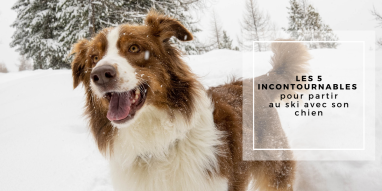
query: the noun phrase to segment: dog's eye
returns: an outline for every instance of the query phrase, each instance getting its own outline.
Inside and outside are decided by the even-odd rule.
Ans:
[[[140,51],[139,47],[136,45],[132,45],[131,47],[130,45],[129,52],[136,53]]]
[[[98,56],[94,56],[93,59],[93,60],[94,63],[98,62],[99,57]]]

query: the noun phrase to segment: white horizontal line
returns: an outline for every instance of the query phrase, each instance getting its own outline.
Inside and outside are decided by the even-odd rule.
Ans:
[[[365,150],[364,148],[362,149],[253,149],[254,151],[259,150],[303,150],[307,151],[314,150],[329,151],[335,151],[333,150],[337,151],[341,150],[342,151],[348,151],[361,150]]]
[[[290,43],[297,42],[295,43],[300,42],[337,42],[348,43],[346,42],[351,43],[363,43],[366,41],[252,41],[255,42],[261,42],[259,43],[264,42],[286,42]]]

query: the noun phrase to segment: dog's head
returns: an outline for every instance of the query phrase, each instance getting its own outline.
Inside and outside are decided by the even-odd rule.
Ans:
[[[187,118],[188,113],[192,110],[192,93],[196,81],[188,66],[181,61],[179,51],[169,43],[169,39],[174,36],[181,41],[189,41],[193,39],[192,34],[176,19],[151,11],[147,16],[144,25],[132,25],[126,24],[113,28],[107,28],[102,30],[90,40],[84,39],[75,44],[72,52],[75,56],[72,65],[74,88],[83,82],[87,95],[87,113],[91,120],[90,126],[95,134],[101,133],[105,134],[104,127],[110,125],[120,128],[127,127],[147,104],[168,111],[179,110]]]

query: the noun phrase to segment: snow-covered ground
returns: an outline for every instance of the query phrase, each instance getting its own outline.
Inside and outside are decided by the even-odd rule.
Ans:
[[[72,90],[71,70],[63,70],[55,71],[51,70],[43,71],[39,70],[4,74],[0,74],[0,190],[23,191],[28,190],[49,191],[53,190],[58,191],[95,191],[112,190],[109,175],[107,162],[99,153],[90,134],[85,120],[82,116],[84,101],[84,91],[82,87]],[[297,175],[296,190],[320,191],[325,190],[348,191],[369,190],[382,190],[382,155],[380,146],[382,138],[381,133],[382,125],[380,103],[376,108],[376,161],[338,161],[334,162],[326,161],[299,161]],[[226,81],[229,76],[241,76],[243,53],[225,50],[217,50],[198,56],[190,56],[185,59],[199,76],[204,85],[208,86],[217,85]],[[293,136],[299,136],[295,129],[285,128],[292,146],[299,146],[297,141],[293,140]],[[330,52],[323,50],[316,50],[311,54],[329,57]],[[381,67],[377,64],[377,82],[382,82]],[[377,51],[377,61],[382,61],[382,51]],[[381,95],[380,84],[376,83],[378,99]],[[329,63],[320,63],[319,68],[329,67]],[[266,62],[262,69],[269,69],[270,65]],[[251,58],[251,52],[243,56]],[[270,53],[265,53],[267,61]]]

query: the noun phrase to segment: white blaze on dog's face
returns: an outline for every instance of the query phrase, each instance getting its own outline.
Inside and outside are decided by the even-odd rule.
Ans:
[[[106,117],[114,126],[119,128],[126,127],[132,123],[142,108],[146,105],[151,105],[163,110],[181,109],[185,112],[191,110],[191,99],[192,78],[188,79],[189,69],[186,65],[180,64],[179,53],[168,41],[173,36],[182,41],[192,40],[192,36],[177,20],[164,16],[160,16],[150,17],[150,14],[146,20],[146,25],[123,25],[113,28],[104,29],[91,40],[82,40],[76,44],[73,51],[76,55],[72,65],[74,84],[75,88],[80,82],[84,82],[87,92],[91,92],[95,99],[102,103],[99,113],[106,113]]]
[[[147,89],[139,81],[136,76],[137,72],[132,63],[129,63],[128,58],[121,56],[125,54],[117,47],[118,40],[120,39],[120,26],[110,30],[106,36],[107,44],[106,54],[96,64],[91,74],[91,86],[94,93],[99,97],[106,97],[109,101],[109,106],[107,114],[107,118],[113,123],[113,125],[119,128],[126,126],[125,123],[131,122],[139,109],[143,106],[145,99]],[[134,44],[130,47],[134,47],[137,54],[139,51],[139,46]]]
[[[117,47],[117,42],[119,38],[120,34],[119,35],[120,28],[116,27],[110,31],[107,35],[107,49],[106,53],[100,61],[96,65],[93,69],[94,70],[102,66],[107,65],[111,65],[116,68],[116,72],[117,72],[116,76],[119,76],[119,80],[122,82],[118,82],[118,86],[114,88],[114,92],[124,92],[127,90],[131,90],[137,86],[139,81],[136,76],[135,68],[133,68],[131,63],[129,63],[127,59],[119,55],[122,54]],[[104,92],[101,92],[93,80],[91,80],[91,86],[93,87],[94,93],[100,97],[104,96]],[[116,80],[118,79],[113,79]]]

